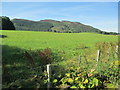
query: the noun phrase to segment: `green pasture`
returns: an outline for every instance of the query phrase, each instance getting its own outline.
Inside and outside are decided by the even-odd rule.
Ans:
[[[90,48],[94,48],[96,43],[99,42],[116,42],[118,39],[118,37],[114,35],[104,35],[93,33],[60,33],[46,32],[42,32],[26,31],[2,31],[3,36],[4,35],[8,35],[6,36],[8,37],[3,39],[1,37],[0,39],[2,39],[2,46],[3,45],[13,46],[23,49],[32,49],[34,50],[39,49],[50,48],[54,50],[55,49],[67,51],[68,50],[75,50],[73,49],[77,48],[82,45]]]
[[[35,50],[49,48],[51,48],[53,52],[54,50],[56,53],[56,49],[58,51],[64,51],[66,53],[67,57],[70,57],[74,52],[75,54],[77,48],[78,49],[80,50],[78,51],[77,49],[77,53],[78,52],[82,52],[82,49],[79,49],[79,48],[83,48],[87,47],[85,48],[95,49],[95,46],[97,42],[117,42],[118,40],[118,36],[112,35],[104,35],[93,33],[62,33],[46,32],[42,32],[26,31],[2,31],[3,36],[4,35],[7,35],[7,38],[3,38],[3,40],[1,37],[0,39],[2,39],[2,45],[6,45],[28,50],[30,49]]]
[[[59,49],[65,50],[70,49],[68,50],[73,49],[82,44],[88,47],[94,47],[94,45],[98,42],[114,42],[118,40],[118,37],[114,35],[104,35],[93,33],[60,33],[46,32],[42,32],[26,31],[2,31],[3,36],[4,35],[6,35],[9,37],[2,39],[2,45],[16,46],[17,47],[27,49],[37,49],[46,48]]]
[[[2,51],[3,57],[2,55],[3,73],[3,88],[23,88],[27,87],[32,88],[42,87],[46,87],[47,81],[47,79],[45,78],[41,78],[41,76],[45,76],[46,74],[41,70],[43,69],[38,69],[40,64],[41,63],[40,58],[38,55],[38,51],[36,50],[43,50],[47,48],[50,48],[52,52],[52,57],[50,56],[49,58],[55,59],[55,62],[57,65],[58,63],[61,70],[57,70],[59,69],[58,67],[53,69],[56,73],[53,79],[58,78],[58,74],[62,74],[57,71],[62,72],[63,74],[65,73],[67,68],[75,66],[78,66],[78,56],[81,54],[85,54],[86,57],[82,57],[83,64],[81,64],[80,68],[84,68],[80,70],[86,71],[85,67],[91,66],[93,69],[92,64],[94,67],[94,62],[96,62],[96,58],[97,52],[96,43],[99,42],[118,42],[118,36],[112,35],[105,35],[93,33],[64,33],[44,32],[24,31],[10,31],[4,30],[6,31],[0,31],[1,35],[5,35],[8,36],[4,38],[0,38],[1,44],[3,48],[3,53]],[[33,57],[35,64],[34,69],[26,60],[25,55],[25,51],[29,51],[27,52]],[[118,59],[117,56],[115,56],[111,54],[111,56],[109,56],[109,60],[113,61]],[[86,58],[87,60],[87,65],[86,62]],[[37,75],[37,77],[33,76],[36,75]],[[113,80],[113,77],[112,79],[109,80]],[[64,70],[64,73],[63,73],[63,70]],[[55,84],[54,84],[55,86],[57,85]],[[35,80],[37,79],[38,81]]]

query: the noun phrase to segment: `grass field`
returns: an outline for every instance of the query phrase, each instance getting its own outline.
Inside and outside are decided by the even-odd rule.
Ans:
[[[7,35],[8,37],[3,39],[3,40],[2,44],[4,45],[15,46],[21,48],[28,49],[32,48],[30,49],[41,49],[49,47],[50,48],[54,49],[58,49],[67,50],[74,49],[78,46],[82,44],[88,47],[89,47],[93,48],[96,43],[99,42],[113,42],[118,41],[118,37],[114,35],[104,35],[93,33],[58,33],[46,32],[42,32],[26,31],[3,31],[2,33],[3,35]]]
[[[64,51],[66,53],[66,57],[69,58],[76,52],[76,48],[81,48],[87,47],[91,49],[95,49],[95,44],[98,42],[117,42],[118,40],[118,36],[112,35],[104,35],[93,33],[58,33],[46,32],[42,32],[26,31],[3,31],[2,33],[3,35],[7,35],[8,37],[3,39],[2,41],[2,45],[5,45],[12,46],[23,49],[30,49],[34,50],[41,49],[50,48],[54,51]],[[80,50],[77,52],[82,52],[82,49],[78,49]]]
[[[37,82],[33,80],[37,79],[39,81],[40,77],[39,79],[33,77],[35,73],[37,76],[41,76],[40,72],[39,72],[36,70],[34,70],[27,65],[25,60],[24,53],[26,51],[28,51],[35,61],[37,63],[41,63],[38,61],[43,59],[43,60],[47,57],[42,58],[42,59],[37,56],[42,53],[43,53],[43,51],[39,52],[41,53],[36,54],[37,50],[45,50],[44,51],[45,54],[48,54],[47,59],[45,60],[54,59],[55,59],[55,62],[53,63],[56,63],[62,66],[61,69],[64,68],[64,70],[67,70],[67,68],[78,65],[78,57],[79,55],[83,55],[82,60],[83,66],[87,64],[90,65],[91,62],[91,67],[95,65],[95,61],[97,52],[96,43],[101,42],[99,43],[106,42],[110,43],[110,42],[114,43],[118,42],[118,36],[112,35],[104,35],[93,33],[62,33],[44,32],[24,31],[8,31],[6,30],[1,32],[2,35],[6,35],[8,37],[4,38],[0,38],[0,40],[2,40],[1,44],[3,47],[3,67],[4,65],[3,72],[4,77],[3,83],[3,87],[6,88],[14,88],[14,86],[15,85],[16,86],[15,88],[26,87],[33,87],[31,88],[41,87],[45,87],[46,84],[45,81],[47,79],[43,78],[42,77],[41,82]],[[115,51],[114,52],[112,51],[112,55],[110,52],[109,57],[107,56],[106,52],[104,52],[103,56],[103,60],[108,59],[110,64],[112,60],[112,63],[114,60],[118,60],[117,54],[113,54]],[[84,87],[84,88],[89,86],[90,87],[87,83],[83,82],[83,86],[79,86],[77,82],[76,85],[75,82],[69,81],[68,80],[65,82],[69,83],[69,85],[74,85],[71,87],[75,88],[76,87]],[[62,83],[58,79],[57,81],[53,79],[53,81],[56,81],[53,86],[55,87],[59,84],[55,84],[58,82]],[[48,49],[45,51],[46,48],[50,48],[52,53],[52,59],[50,55],[49,56],[50,51]],[[94,80],[97,82],[97,79],[90,78],[89,81]],[[108,61],[107,63],[108,65],[105,67],[108,67],[109,66]],[[45,84],[40,84],[44,81]],[[87,69],[83,69],[84,72]],[[113,78],[110,78],[110,80],[113,80]],[[109,44],[106,44],[106,48],[107,46]],[[110,75],[108,71],[108,76]],[[113,84],[113,82],[111,86],[115,85]],[[110,68],[107,68],[106,71]],[[74,73],[77,73],[75,70]],[[62,78],[64,79],[63,75]],[[55,72],[57,70],[56,68]],[[69,71],[68,69],[67,73]],[[39,85],[39,84],[42,85],[40,86]],[[76,86],[74,86],[75,83]]]

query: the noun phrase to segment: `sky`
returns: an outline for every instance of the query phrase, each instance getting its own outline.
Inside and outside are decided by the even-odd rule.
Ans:
[[[119,0],[0,0],[3,2],[119,2]]]
[[[89,25],[104,31],[113,32],[118,32],[118,2],[2,2],[2,16],[6,16],[10,17],[10,19],[16,18],[23,19],[27,19],[37,21],[47,19],[59,20],[60,21],[64,20],[76,22],[80,22],[86,25]]]

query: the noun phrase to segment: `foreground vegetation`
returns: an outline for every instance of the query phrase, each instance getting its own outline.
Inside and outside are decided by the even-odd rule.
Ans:
[[[118,67],[120,64],[118,60],[118,56],[119,52],[115,49],[117,49],[118,41],[118,36],[109,35],[105,35],[90,33],[57,33],[43,32],[21,31],[3,31],[2,34],[8,36],[5,38],[0,38],[2,40],[3,54],[2,60],[3,66],[3,88],[47,88],[48,82],[47,78],[46,65],[50,63],[51,65],[51,79],[50,77],[51,82],[50,86],[53,88],[107,88],[118,88],[119,78],[119,69]],[[97,54],[97,50],[100,50],[99,55]],[[98,60],[97,62],[97,58],[98,56]]]

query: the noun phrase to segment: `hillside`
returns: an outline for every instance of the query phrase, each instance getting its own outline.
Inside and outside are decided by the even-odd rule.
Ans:
[[[48,20],[42,20],[42,22],[47,22],[52,23],[54,27],[50,28],[52,29],[52,31],[60,32],[73,33],[87,32],[98,32],[99,34],[100,30],[87,25],[82,24],[78,22],[62,21]]]
[[[33,21],[24,19],[12,19],[14,20],[10,20],[14,23],[16,30],[20,30],[33,31],[45,31],[52,32],[67,33],[74,33],[87,32],[91,32],[103,34],[110,34],[107,32],[105,32],[91,26],[85,25],[79,22],[62,21],[50,20],[46,19],[46,20],[37,21]],[[113,32],[112,34],[114,34]]]

